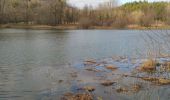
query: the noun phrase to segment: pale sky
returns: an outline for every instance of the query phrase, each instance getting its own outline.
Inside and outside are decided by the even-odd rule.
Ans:
[[[80,8],[82,8],[86,5],[89,5],[96,6],[101,3],[109,1],[110,0],[68,0],[68,1],[70,4]],[[117,0],[119,4],[122,4],[127,2],[138,1],[144,1],[142,0]],[[170,0],[148,0],[149,2],[158,1],[170,1]]]

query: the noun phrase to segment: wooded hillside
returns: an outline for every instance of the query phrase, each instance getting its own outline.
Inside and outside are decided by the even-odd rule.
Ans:
[[[87,28],[91,26],[107,26],[120,27],[124,27],[128,25],[138,25],[147,27],[157,23],[161,24],[160,23],[169,25],[170,23],[170,3],[166,2],[155,2],[151,3],[144,1],[135,2],[127,3],[123,5],[119,6],[115,6],[115,2],[112,0],[109,2],[100,5],[96,8],[85,6],[84,9],[80,9],[72,6],[68,4],[66,0],[0,0],[0,24],[13,23],[36,24],[51,25],[72,24],[77,24],[82,27]]]

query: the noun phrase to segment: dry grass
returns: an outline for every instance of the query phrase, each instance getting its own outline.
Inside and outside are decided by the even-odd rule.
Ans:
[[[149,71],[155,71],[156,69],[157,62],[154,60],[150,59],[146,61],[137,69],[140,71],[144,71],[142,72]]]

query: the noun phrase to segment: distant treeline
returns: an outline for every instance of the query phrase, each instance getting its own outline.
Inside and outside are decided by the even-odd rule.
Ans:
[[[146,1],[141,2],[143,1],[135,2],[137,1],[131,3],[127,3],[125,4],[120,8],[123,8],[124,11],[128,11],[128,13],[133,15],[134,13],[134,17],[140,17],[142,18],[138,18],[136,19],[140,21],[141,22],[137,24],[141,24],[144,25],[146,24],[147,26],[157,21],[163,22],[169,24],[170,24],[170,3],[166,2],[154,2],[150,3]],[[133,16],[132,19],[133,21]],[[127,15],[128,17],[128,14]]]
[[[28,24],[59,25],[64,24],[68,24],[79,25],[80,27],[87,28],[93,26],[109,26],[118,27],[122,28],[127,26],[128,25],[136,25],[148,27],[152,25],[162,24],[166,25],[170,25],[170,3],[166,2],[154,2],[150,3],[145,1],[134,2],[123,4],[125,5],[117,6],[114,1],[115,0],[112,0],[109,2],[100,5],[96,8],[91,7],[86,5],[83,9],[79,9],[68,4],[66,0],[0,0],[0,24],[15,23],[19,24],[21,23]]]

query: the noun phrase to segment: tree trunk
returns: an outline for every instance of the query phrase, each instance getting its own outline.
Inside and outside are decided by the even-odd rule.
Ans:
[[[4,22],[3,20],[4,18],[4,12],[5,4],[5,0],[1,0],[0,3],[0,24]]]

